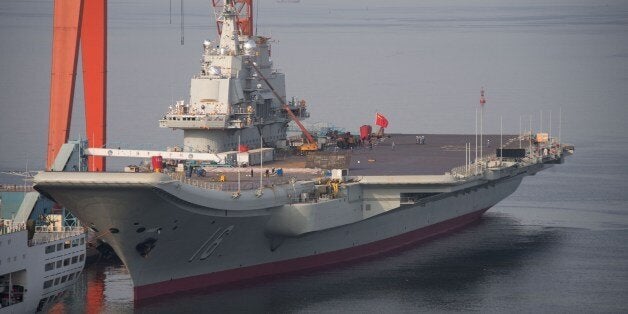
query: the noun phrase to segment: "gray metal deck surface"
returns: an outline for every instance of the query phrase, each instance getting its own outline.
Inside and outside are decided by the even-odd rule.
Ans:
[[[465,143],[471,143],[471,157],[475,159],[475,135],[453,135],[425,134],[425,145],[416,145],[416,134],[392,134],[390,138],[376,144],[372,150],[367,147],[353,150],[349,175],[441,175],[455,167],[465,165]],[[483,155],[494,155],[500,144],[500,135],[484,135]],[[511,139],[516,138],[516,135],[503,135],[504,146]],[[514,139],[508,147],[519,147],[519,141]],[[490,139],[490,148],[486,143]],[[527,143],[522,143],[525,149]]]

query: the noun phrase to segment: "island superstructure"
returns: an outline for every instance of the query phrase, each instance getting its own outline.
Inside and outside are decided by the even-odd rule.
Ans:
[[[160,127],[184,130],[183,150],[187,151],[212,153],[236,150],[238,144],[254,148],[260,148],[260,135],[266,147],[285,147],[287,124],[291,121],[286,110],[292,110],[297,117],[304,118],[309,117],[304,100],[295,100],[288,102],[285,108],[283,102],[286,98],[285,85],[285,75],[272,67],[270,38],[261,36],[241,34],[238,30],[236,8],[232,5],[225,5],[222,14],[218,16],[222,25],[220,39],[216,42],[205,40],[202,45],[201,68],[199,73],[191,79],[190,98],[188,104],[181,100],[172,106],[160,122]],[[271,87],[275,90],[281,100],[274,96]],[[262,80],[262,75],[269,84]]]
[[[491,137],[493,143],[502,143],[496,153],[483,154],[473,161],[469,150],[473,135],[427,135],[427,142],[415,134],[366,134],[364,138],[331,136],[317,139],[320,148],[332,145],[349,149],[276,159],[275,151],[290,151],[285,132],[291,114],[305,118],[299,101],[287,102],[283,75],[272,70],[267,37],[246,36],[235,28],[237,18],[231,1],[227,1],[221,14],[222,32],[218,43],[204,42],[201,73],[192,79],[190,101],[176,103],[160,121],[160,126],[184,130],[184,151],[137,151],[114,149],[85,149],[78,143],[65,143],[61,161],[49,172],[41,172],[35,177],[36,189],[71,210],[83,223],[100,232],[129,269],[137,300],[166,294],[308,270],[355,260],[405,247],[464,226],[476,220],[487,210],[515,191],[523,178],[562,162],[574,149],[544,134],[521,134],[517,136]],[[84,154],[153,158],[150,172],[139,172],[129,166],[128,172],[71,172]],[[256,153],[241,145],[261,148]]]

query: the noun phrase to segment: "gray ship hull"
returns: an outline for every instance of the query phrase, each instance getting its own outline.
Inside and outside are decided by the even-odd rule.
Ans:
[[[540,169],[521,170],[496,180],[480,180],[454,185],[440,185],[439,189],[447,191],[411,204],[400,202],[399,193],[435,188],[435,184],[364,184],[347,194],[359,194],[338,199],[329,204],[311,204],[319,208],[327,207],[338,215],[320,212],[330,219],[342,220],[345,215],[356,214],[362,218],[354,222],[301,233],[291,230],[278,231],[273,227],[278,216],[287,210],[295,213],[293,205],[282,201],[295,187],[265,192],[262,198],[255,200],[253,195],[243,195],[237,208],[227,208],[230,200],[218,194],[177,183],[154,180],[139,180],[129,183],[79,178],[80,182],[62,178],[56,181],[39,178],[37,187],[71,210],[86,224],[97,228],[129,269],[135,289],[135,299],[139,300],[175,292],[228,284],[317,268],[354,260],[402,248],[425,239],[459,228],[476,220],[487,210],[515,191],[524,176]],[[378,210],[364,205],[371,200],[386,204],[386,195],[397,195],[395,208],[372,214],[366,212]],[[109,174],[89,174],[101,178]],[[82,175],[66,173],[62,176]]]

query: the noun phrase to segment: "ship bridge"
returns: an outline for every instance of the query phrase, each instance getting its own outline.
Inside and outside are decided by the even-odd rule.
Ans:
[[[184,145],[197,152],[220,152],[232,150],[238,145],[238,136],[241,144],[254,148],[260,146],[260,135],[266,147],[278,147],[286,138],[287,125],[290,121],[281,101],[275,98],[271,89],[275,90],[282,99],[286,100],[285,75],[273,68],[269,38],[239,32],[236,9],[230,5],[225,5],[218,19],[221,25],[221,32],[218,41],[205,40],[202,45],[201,64],[199,73],[191,78],[189,102],[181,100],[170,106],[163,118],[159,120],[159,127],[184,130]],[[287,106],[300,119],[309,117],[304,101],[294,99]],[[266,77],[268,84],[260,77]],[[259,73],[252,67],[256,66]]]

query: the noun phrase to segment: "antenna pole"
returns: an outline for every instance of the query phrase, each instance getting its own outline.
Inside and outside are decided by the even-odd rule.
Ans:
[[[549,114],[549,133],[548,137],[550,140],[550,144],[551,146],[551,141],[552,125],[552,113],[550,109]]]
[[[180,0],[180,13],[181,17],[180,21],[181,25],[180,23],[181,42],[181,45],[184,45],[184,0]]]
[[[240,168],[240,164],[237,159],[237,153],[236,155],[236,161],[237,165],[238,183],[238,192],[242,191],[241,190],[241,177]],[[238,152],[240,149],[240,135],[238,135]]]
[[[77,153],[78,169],[79,172],[82,171],[81,153],[82,143],[82,139],[80,133],[79,134],[78,149]]]
[[[522,146],[522,117],[520,114],[519,121],[519,148],[523,147]]]
[[[531,144],[532,136],[532,115],[530,115],[529,118],[529,152],[531,158],[532,156],[532,142]]]
[[[561,137],[562,121],[562,106],[560,106],[559,109],[559,136],[558,134],[559,140],[559,144],[561,144]]]
[[[503,161],[503,121],[503,116],[500,116],[500,165]]]
[[[543,112],[544,111],[540,110],[540,122],[539,133],[543,133]]]
[[[468,174],[469,167],[468,152],[468,143],[465,143],[465,170]]]
[[[262,131],[260,128],[260,186],[260,190],[262,189],[263,171],[263,140]]]

